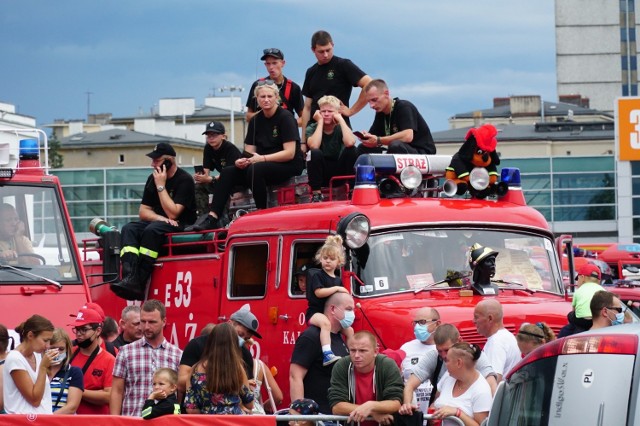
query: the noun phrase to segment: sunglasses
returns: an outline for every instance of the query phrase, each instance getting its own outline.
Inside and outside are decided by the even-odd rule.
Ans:
[[[267,79],[263,79],[265,80],[259,80],[257,84],[258,87],[268,85],[273,85],[277,84],[273,81],[275,80]]]
[[[626,311],[626,308],[624,307],[607,307],[606,309],[615,311],[619,313],[622,313]]]
[[[281,56],[282,54],[282,52],[277,48],[268,48],[263,50],[263,55],[276,55]]]

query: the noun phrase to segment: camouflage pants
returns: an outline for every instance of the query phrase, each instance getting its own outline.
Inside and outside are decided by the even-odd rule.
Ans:
[[[216,179],[210,183],[204,184],[195,184],[195,191],[196,211],[198,216],[209,212],[210,208],[210,194],[212,195],[214,192]]]

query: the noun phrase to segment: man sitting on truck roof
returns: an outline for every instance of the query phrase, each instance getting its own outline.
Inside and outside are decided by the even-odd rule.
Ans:
[[[162,246],[165,242],[167,233],[183,231],[186,225],[192,224],[196,220],[195,185],[191,175],[176,165],[176,152],[170,144],[162,142],[157,144],[152,152],[145,154],[152,159],[151,166],[154,172],[147,178],[139,210],[139,221],[130,222],[123,227],[121,237],[122,281],[110,283],[111,290],[118,296],[127,300],[144,300],[146,284]]]

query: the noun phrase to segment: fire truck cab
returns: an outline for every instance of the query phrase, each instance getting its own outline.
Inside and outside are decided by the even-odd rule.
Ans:
[[[35,313],[45,316],[57,326],[66,326],[72,313],[89,300],[90,294],[58,178],[48,173],[48,168],[40,164],[40,152],[47,153],[47,135],[39,130],[0,129],[0,133],[5,136],[0,143],[0,295],[3,307],[0,311],[0,322],[12,330],[20,323]]]
[[[437,308],[443,322],[456,324],[464,341],[482,344],[485,339],[477,333],[472,321],[474,306],[485,297],[497,298],[504,307],[504,325],[514,333],[523,322],[545,321],[557,332],[566,322],[566,314],[572,309],[566,299],[558,253],[562,252],[542,215],[526,204],[520,185],[519,170],[503,169],[500,190],[484,192],[484,198],[442,196],[442,192],[452,195],[451,182],[439,187],[436,182],[443,177],[451,156],[373,154],[360,157],[357,163],[354,187],[341,192],[351,195],[348,199],[280,206],[238,215],[227,228],[206,232],[169,235],[164,251],[157,261],[147,289],[147,298],[160,299],[167,308],[166,338],[183,348],[207,323],[227,321],[233,312],[245,307],[257,315],[261,336],[251,350],[277,373],[276,379],[288,400],[290,356],[297,338],[306,327],[307,301],[295,278],[295,270],[312,262],[316,252],[330,233],[343,236],[347,253],[347,262],[340,272],[343,284],[352,294],[356,303],[354,330],[368,329],[377,336],[381,348],[396,349],[413,338],[412,312],[426,306]],[[115,296],[105,284],[118,278],[119,231],[104,225],[97,229],[100,260],[85,260],[85,268],[91,277],[91,292],[94,300],[101,304],[107,313],[115,317],[128,302]],[[473,284],[468,258],[469,248],[476,243],[497,250],[496,273],[490,288],[479,288]]]

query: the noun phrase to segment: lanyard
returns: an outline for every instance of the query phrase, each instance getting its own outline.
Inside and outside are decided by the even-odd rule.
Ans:
[[[395,105],[395,99],[393,99],[392,102],[391,110],[389,115],[389,119],[387,121],[387,117],[384,118],[385,132],[385,136],[390,136],[391,134],[391,116],[392,116]]]

